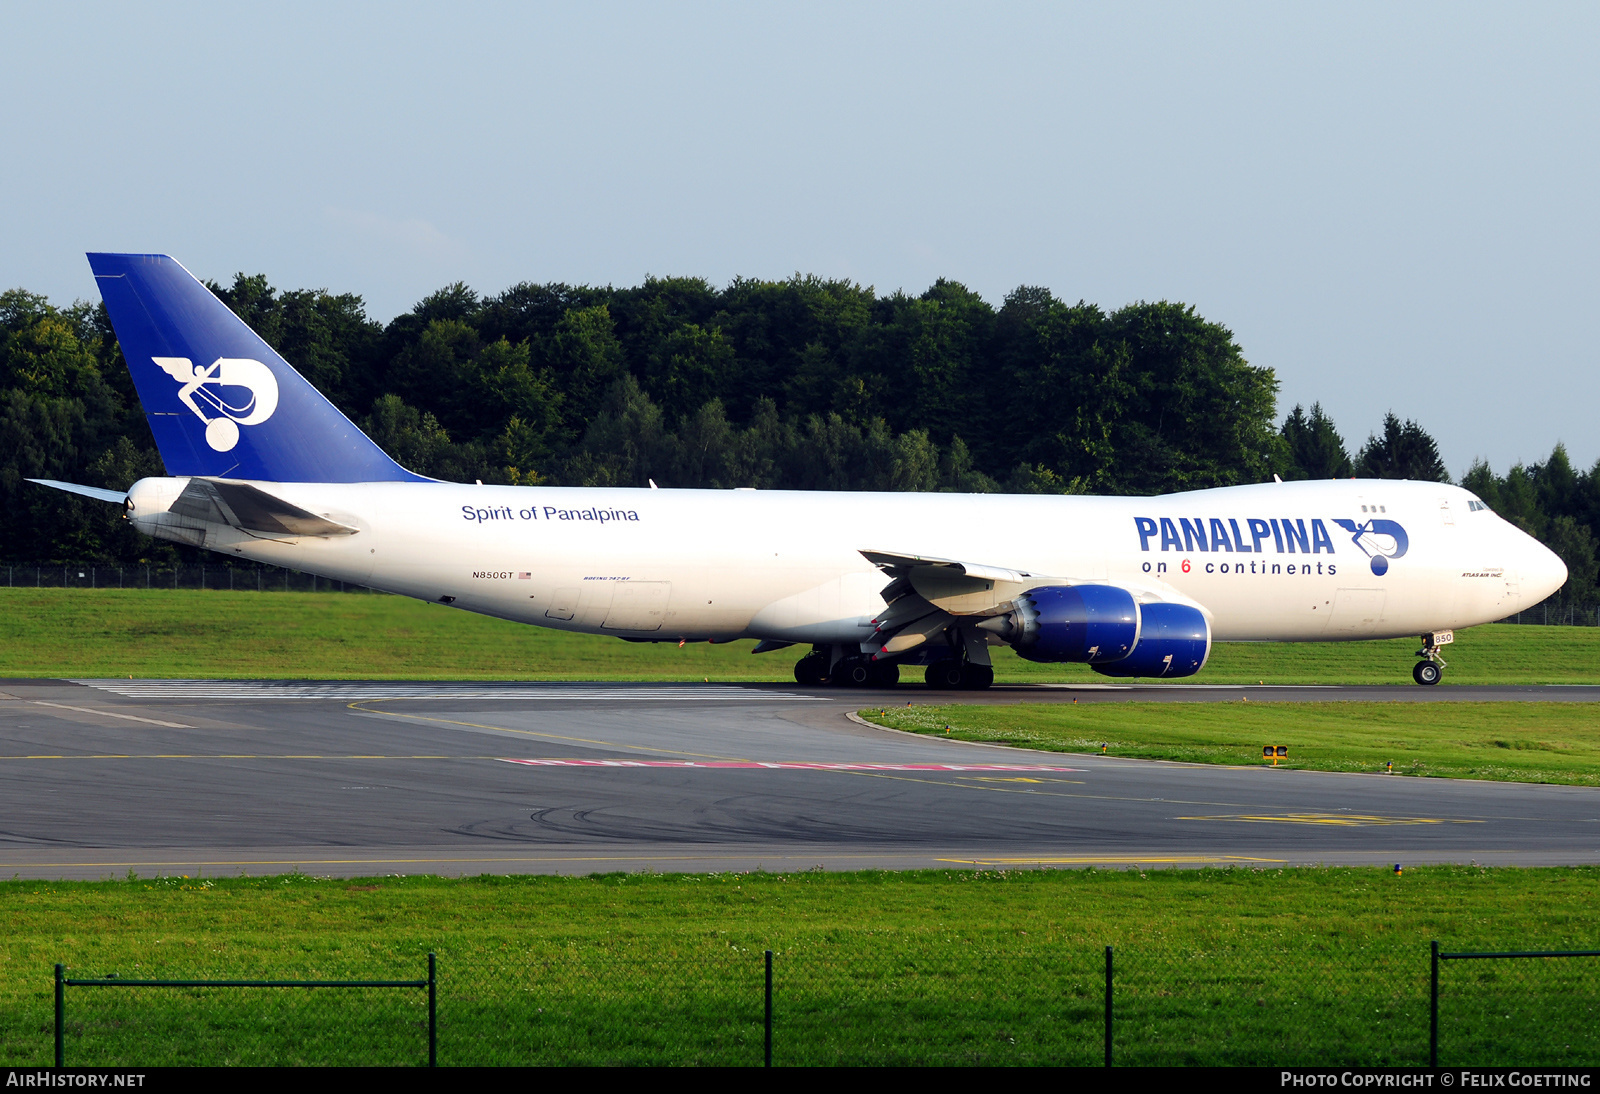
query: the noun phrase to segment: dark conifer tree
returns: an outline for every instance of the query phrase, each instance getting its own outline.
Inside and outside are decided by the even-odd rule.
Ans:
[[[1292,479],[1316,479],[1349,478],[1352,472],[1352,463],[1344,442],[1333,422],[1316,402],[1308,415],[1298,403],[1282,425],[1281,431],[1291,462],[1290,473],[1286,477]]]
[[[1439,455],[1436,442],[1417,422],[1408,419],[1403,423],[1391,412],[1385,416],[1382,436],[1369,436],[1357,462],[1357,477],[1449,482],[1450,477]]]

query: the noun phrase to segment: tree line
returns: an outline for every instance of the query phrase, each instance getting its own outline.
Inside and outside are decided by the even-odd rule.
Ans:
[[[1148,494],[1271,480],[1364,476],[1449,481],[1435,443],[1419,424],[1390,415],[1354,454],[1320,406],[1296,407],[1279,423],[1273,372],[1248,363],[1229,330],[1177,302],[1137,303],[1112,311],[1021,286],[996,308],[957,282],[942,280],[917,296],[800,275],[785,281],[737,280],[720,289],[699,278],[654,278],[628,288],[523,283],[490,297],[457,283],[432,294],[386,325],[371,320],[359,295],[273,288],[262,275],[240,275],[212,290],[401,464],[426,476],[491,483],[729,488]],[[172,562],[193,552],[132,534],[109,508],[27,485],[30,476],[119,488],[163,470],[102,304],[52,305],[44,296],[17,289],[0,294],[0,496],[13,516],[0,530],[0,557],[11,561]],[[1491,506],[1555,547],[1574,571],[1569,596],[1594,596],[1594,543],[1600,527],[1600,467],[1576,473],[1559,445],[1546,462],[1496,475],[1480,463],[1462,480]]]

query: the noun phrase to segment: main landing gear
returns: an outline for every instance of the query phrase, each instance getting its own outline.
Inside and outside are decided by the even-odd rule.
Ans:
[[[801,658],[794,667],[795,680],[801,685],[811,687],[821,685],[827,677],[829,665],[828,654],[822,650],[814,650]]]
[[[1414,664],[1413,677],[1416,683],[1420,685],[1430,686],[1438,684],[1442,678],[1443,671],[1447,664],[1440,655],[1439,649],[1441,645],[1453,642],[1453,632],[1437,632],[1421,635],[1422,648],[1417,651],[1417,656],[1423,659]]]
[[[893,688],[899,683],[900,663],[873,659],[864,654],[849,654],[830,664],[830,651],[819,648],[801,658],[794,667],[795,680],[802,686],[814,687],[826,684],[846,687]],[[993,684],[994,672],[991,666],[951,657],[944,657],[927,666],[925,676],[926,684],[934,690],[984,690]]]
[[[864,655],[846,656],[830,667],[830,658],[827,650],[814,650],[795,663],[794,674],[797,682],[804,686],[819,686],[826,683],[838,686],[892,688],[899,682],[899,666],[894,663],[873,660]]]
[[[991,666],[959,661],[953,658],[946,658],[928,666],[925,673],[926,684],[933,690],[981,690],[989,688],[993,684],[994,674]]]

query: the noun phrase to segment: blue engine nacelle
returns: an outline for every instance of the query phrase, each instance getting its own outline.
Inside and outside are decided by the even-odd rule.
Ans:
[[[1019,656],[1038,662],[1077,662],[1094,664],[1122,660],[1134,649],[1139,637],[1140,613],[1138,604],[1126,590],[1110,586],[1086,585],[1078,586],[1046,586],[1031,590],[1020,597],[1014,619],[1019,633],[1013,642]]]
[[[1198,672],[1208,658],[1210,643],[1209,627],[1203,614],[1191,606],[1167,603],[1139,604],[1125,589],[1103,585],[1044,586],[1024,593],[1012,614],[979,625],[1009,640],[1019,656],[1032,661],[1087,663],[1098,672],[1113,677],[1188,677]]]
[[[1098,673],[1115,677],[1151,677],[1174,678],[1191,676],[1200,671],[1208,657],[1210,644],[1209,626],[1202,613],[1190,606],[1170,603],[1151,603],[1140,606],[1141,626],[1139,640],[1128,656],[1116,662],[1091,665]]]

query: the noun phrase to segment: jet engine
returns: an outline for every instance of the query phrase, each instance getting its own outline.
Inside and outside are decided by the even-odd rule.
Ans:
[[[1017,596],[1009,613],[984,620],[977,625],[1011,644],[1019,656],[1032,661],[1086,663],[1102,674],[1120,677],[1152,676],[1171,678],[1195,675],[1207,660],[1210,644],[1209,626],[1203,614],[1191,606],[1168,603],[1139,604],[1128,591],[1111,585],[1041,586]]]
[[[1208,623],[1200,611],[1187,605],[1160,602],[1140,605],[1141,624],[1139,640],[1130,654],[1119,661],[1104,664],[1090,663],[1096,672],[1113,677],[1136,677],[1143,676],[1173,678],[1192,676],[1201,669],[1209,655],[1210,639]]]

